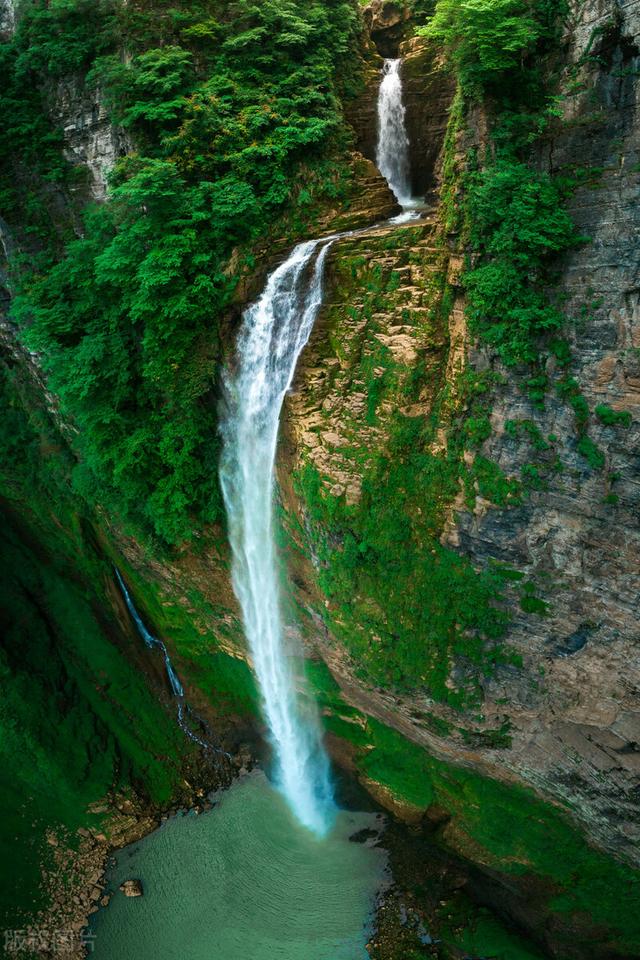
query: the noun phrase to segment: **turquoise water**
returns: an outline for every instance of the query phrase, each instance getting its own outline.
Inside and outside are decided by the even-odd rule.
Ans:
[[[384,885],[386,856],[382,850],[347,840],[355,832],[380,825],[375,814],[340,811],[331,833],[320,839],[298,823],[285,801],[261,773],[254,773],[235,784],[209,813],[174,818],[140,842],[120,852],[107,880],[115,892],[109,905],[94,916],[95,960],[288,960],[366,960],[367,927],[377,891]],[[143,881],[144,897],[128,898],[116,888],[129,877]]]

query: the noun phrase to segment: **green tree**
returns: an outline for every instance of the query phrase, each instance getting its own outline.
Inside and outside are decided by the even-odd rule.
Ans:
[[[445,45],[454,64],[464,92],[480,96],[484,89],[492,87],[510,70],[520,63],[524,55],[533,49],[539,34],[539,28],[530,4],[523,0],[438,0],[433,20],[418,32]]]

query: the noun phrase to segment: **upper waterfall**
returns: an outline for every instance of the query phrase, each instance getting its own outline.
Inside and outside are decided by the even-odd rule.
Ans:
[[[405,108],[402,101],[402,87],[400,71],[401,59],[385,59],[383,67],[383,73],[378,98],[378,136],[376,158],[378,168],[387,181],[398,201],[404,208],[416,205],[411,190],[409,154],[409,142],[405,121]]]
[[[240,605],[274,749],[277,778],[284,793],[301,822],[321,834],[331,822],[333,807],[328,762],[322,744],[319,724],[314,712],[304,711],[297,695],[295,680],[284,642],[273,526],[274,469],[280,413],[284,397],[291,384],[299,354],[308,340],[322,297],[323,268],[332,237],[298,244],[286,261],[271,274],[259,300],[245,310],[237,344],[236,367],[225,374],[222,425],[223,446],[220,473],[233,557],[233,583]]]

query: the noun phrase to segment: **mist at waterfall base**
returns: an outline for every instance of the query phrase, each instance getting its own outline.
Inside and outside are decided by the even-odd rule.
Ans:
[[[385,881],[386,853],[368,844],[349,842],[348,837],[363,829],[376,830],[381,826],[377,814],[338,811],[330,834],[320,839],[298,821],[281,792],[273,788],[262,772],[246,776],[225,792],[211,812],[174,817],[143,840],[119,852],[107,876],[107,890],[114,895],[109,907],[96,913],[92,926],[95,960],[347,960],[364,960],[375,895]],[[130,899],[118,891],[119,884],[135,876],[142,881],[144,896]]]

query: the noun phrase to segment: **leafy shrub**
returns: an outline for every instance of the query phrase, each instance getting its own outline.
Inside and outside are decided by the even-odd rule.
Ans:
[[[25,80],[38,73],[56,79],[78,73],[88,68],[96,56],[113,46],[116,41],[117,20],[116,16],[117,6],[115,0],[53,0],[49,3],[33,0],[22,5],[17,40],[19,52],[18,70]]]
[[[576,419],[576,425],[578,432],[582,433],[585,429],[589,418],[589,409],[588,404],[581,391],[578,381],[572,377],[565,377],[557,382],[556,387],[559,396],[567,402],[573,408]]]
[[[600,404],[595,407],[595,414],[602,423],[607,426],[622,426],[626,428],[631,425],[631,414],[627,411],[617,411],[606,405]]]
[[[605,463],[605,456],[601,450],[590,437],[585,434],[579,440],[577,446],[578,451],[588,462],[591,468],[595,470],[599,470],[603,468]]]
[[[542,335],[558,329],[563,323],[563,313],[547,298],[544,285],[552,256],[576,244],[575,228],[562,205],[562,189],[547,175],[536,172],[525,164],[503,157],[482,170],[469,175],[467,203],[471,246],[480,255],[478,264],[464,274],[463,281],[468,295],[468,312],[471,328],[496,349],[502,360],[509,365],[532,362],[537,358],[537,339]]]

